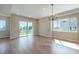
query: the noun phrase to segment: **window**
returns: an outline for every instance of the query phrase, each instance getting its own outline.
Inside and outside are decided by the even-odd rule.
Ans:
[[[68,32],[69,32],[69,20],[68,19],[64,19],[62,20],[61,21],[61,31]]]
[[[60,21],[59,20],[55,20],[54,22],[53,20],[53,28],[54,26],[53,30],[55,31],[59,31],[60,29]]]
[[[58,19],[53,21],[53,31],[68,32],[77,32],[77,18],[76,17],[72,17],[70,18],[62,19]]]
[[[6,21],[4,20],[0,20],[0,31],[5,31],[6,29]]]
[[[70,31],[75,32],[77,32],[77,18],[73,17],[75,18],[71,18],[70,21],[70,25],[69,23],[70,27]]]

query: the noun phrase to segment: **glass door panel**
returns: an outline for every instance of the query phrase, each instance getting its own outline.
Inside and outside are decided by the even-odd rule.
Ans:
[[[20,21],[19,24],[19,33],[20,31],[19,36],[21,36],[33,35],[33,26],[32,22],[22,21]]]
[[[28,27],[27,22],[24,21],[20,21],[19,24],[19,28],[20,32],[19,35],[22,36],[26,36],[28,32]]]
[[[28,35],[33,35],[33,26],[32,22],[28,22]]]

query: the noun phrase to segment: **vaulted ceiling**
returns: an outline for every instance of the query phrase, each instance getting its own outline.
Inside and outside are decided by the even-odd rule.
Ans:
[[[9,16],[12,14],[20,15],[25,16],[31,17],[34,18],[40,18],[52,15],[52,8],[51,4],[0,4],[0,15]],[[54,4],[53,9],[53,14],[57,14],[62,12],[67,11],[74,9],[79,8],[79,4]]]

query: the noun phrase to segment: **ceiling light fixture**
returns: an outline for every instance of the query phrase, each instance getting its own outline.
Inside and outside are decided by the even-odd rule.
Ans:
[[[52,8],[52,20],[56,19],[55,18],[55,16],[53,14],[53,5],[55,4],[51,4]]]

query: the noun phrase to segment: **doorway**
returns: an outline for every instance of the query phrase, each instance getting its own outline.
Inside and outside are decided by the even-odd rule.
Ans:
[[[25,21],[20,21],[19,24],[19,36],[22,36],[33,35],[33,23],[28,21],[29,22]]]

